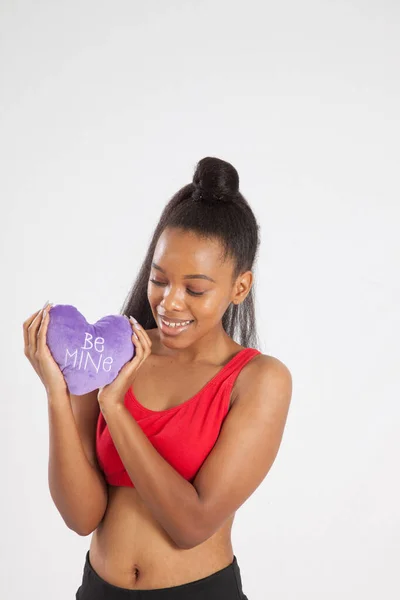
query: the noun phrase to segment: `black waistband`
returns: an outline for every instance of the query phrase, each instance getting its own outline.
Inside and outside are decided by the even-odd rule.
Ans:
[[[172,587],[140,590],[140,588],[133,590],[116,586],[106,581],[98,575],[91,565],[89,557],[89,551],[87,551],[82,584],[82,600],[89,600],[99,597],[106,597],[112,600],[188,600],[193,597],[197,598],[199,593],[204,594],[204,598],[208,600],[229,600],[240,600],[243,596],[242,585],[239,566],[235,554],[231,564],[216,572],[201,579]]]

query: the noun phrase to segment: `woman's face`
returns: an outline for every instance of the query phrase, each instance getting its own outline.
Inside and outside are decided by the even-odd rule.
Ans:
[[[251,272],[244,273],[232,287],[233,262],[229,260],[222,264],[220,256],[223,249],[217,241],[203,240],[194,233],[168,228],[161,234],[154,252],[147,293],[152,312],[159,329],[160,339],[163,343],[184,346],[190,345],[203,335],[222,330],[222,318],[231,301],[243,301],[251,283]],[[172,322],[190,321],[190,324],[173,328],[165,324],[162,319]]]

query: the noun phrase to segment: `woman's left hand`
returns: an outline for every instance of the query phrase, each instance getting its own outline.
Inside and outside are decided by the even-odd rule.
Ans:
[[[100,388],[97,396],[100,408],[103,413],[109,409],[124,403],[125,394],[134,381],[138,370],[151,353],[151,349],[152,343],[148,335],[142,327],[136,322],[135,324],[133,317],[129,318],[133,331],[132,336],[132,340],[135,346],[135,355],[132,360],[126,363],[122,368],[115,379],[111,383]]]

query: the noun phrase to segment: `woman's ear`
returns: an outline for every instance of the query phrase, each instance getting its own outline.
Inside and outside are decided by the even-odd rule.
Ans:
[[[251,271],[247,271],[239,275],[235,283],[234,288],[234,292],[231,300],[234,304],[238,304],[242,303],[250,291],[253,281],[253,275]]]

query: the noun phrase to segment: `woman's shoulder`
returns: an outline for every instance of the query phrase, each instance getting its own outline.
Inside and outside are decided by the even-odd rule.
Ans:
[[[276,357],[271,355],[260,353],[252,360],[249,364],[253,363],[254,369],[257,372],[262,376],[266,377],[268,374],[270,377],[274,376],[287,378],[291,376],[290,370],[285,363]]]
[[[235,399],[248,393],[252,386],[256,386],[263,385],[268,386],[274,382],[291,383],[291,373],[287,366],[279,359],[271,355],[260,353],[255,356],[247,363],[238,376],[234,386],[235,394]]]

